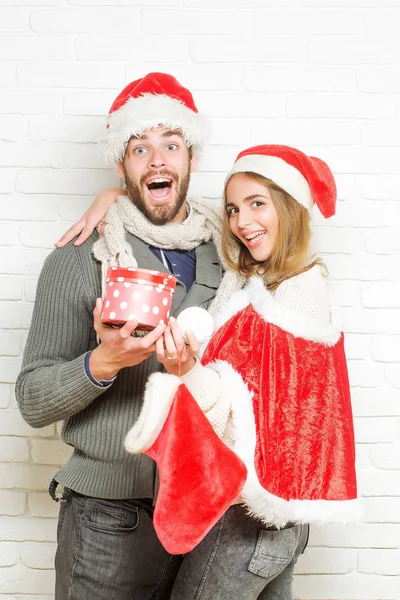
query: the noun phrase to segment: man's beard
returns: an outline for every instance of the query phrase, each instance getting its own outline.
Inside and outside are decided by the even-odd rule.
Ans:
[[[149,221],[155,225],[164,225],[174,220],[186,200],[190,179],[190,172],[189,165],[186,174],[179,180],[177,175],[171,172],[166,171],[160,172],[150,172],[141,178],[139,185],[132,181],[129,176],[124,167],[125,182],[129,197],[133,203],[144,215]],[[145,185],[145,181],[153,175],[161,177],[166,176],[172,178],[175,184],[176,192],[175,202],[171,205],[163,205],[156,207],[147,207],[142,190]]]

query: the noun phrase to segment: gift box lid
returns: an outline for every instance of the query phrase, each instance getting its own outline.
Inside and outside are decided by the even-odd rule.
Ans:
[[[176,285],[176,278],[171,274],[158,271],[145,269],[137,267],[117,267],[115,266],[108,269],[106,282],[112,281],[113,282],[125,282],[149,284],[156,286],[162,286],[173,291]]]

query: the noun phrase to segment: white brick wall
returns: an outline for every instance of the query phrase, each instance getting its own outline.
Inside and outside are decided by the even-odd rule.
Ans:
[[[352,527],[313,527],[307,552],[298,561],[294,596],[299,600],[400,600],[400,149],[400,0],[117,0],[0,0],[0,600],[52,600],[54,580],[52,560],[54,556],[57,506],[49,500],[46,490],[50,477],[71,451],[59,441],[55,426],[33,431],[20,417],[12,391],[31,314],[37,277],[44,259],[61,232],[82,213],[97,191],[117,181],[111,171],[103,168],[96,142],[103,132],[104,116],[115,96],[126,83],[154,69],[172,73],[193,91],[198,105],[213,121],[212,145],[194,178],[194,186],[207,197],[218,198],[225,174],[239,149],[262,142],[293,144],[326,159],[336,173],[340,200],[336,216],[327,223],[317,214],[314,218],[315,243],[329,266],[344,323],[356,429],[359,485],[365,512],[365,523]]]

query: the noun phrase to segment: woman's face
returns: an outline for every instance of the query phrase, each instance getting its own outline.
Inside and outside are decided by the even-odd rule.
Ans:
[[[268,188],[244,174],[236,174],[229,180],[226,190],[226,208],[230,228],[235,237],[246,246],[254,259],[261,263],[268,259],[276,244],[279,226],[278,216]]]

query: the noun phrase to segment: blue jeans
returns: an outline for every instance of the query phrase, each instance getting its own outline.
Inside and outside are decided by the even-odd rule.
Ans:
[[[153,600],[291,600],[293,571],[296,560],[307,544],[308,526],[297,525],[280,531],[265,527],[258,521],[248,516],[242,505],[232,506],[197,547],[184,557],[169,555],[160,544],[153,529],[151,508],[144,502],[132,500],[103,500],[72,493],[61,506],[57,535],[58,545],[55,562],[56,570],[56,589],[55,600]]]
[[[163,600],[169,598],[176,575],[182,561],[182,557],[169,555],[160,544],[154,530],[152,520],[152,511],[147,508],[144,502],[125,500],[107,500],[92,498],[72,493],[60,507],[57,535],[58,546],[55,559],[56,577],[55,600]]]
[[[299,556],[304,550],[308,541],[309,525],[296,525],[278,531],[274,528],[267,528],[259,521],[247,515],[246,510],[242,505],[233,505],[225,514],[198,546],[185,557],[174,584],[171,600],[292,600],[292,583],[294,566]]]

